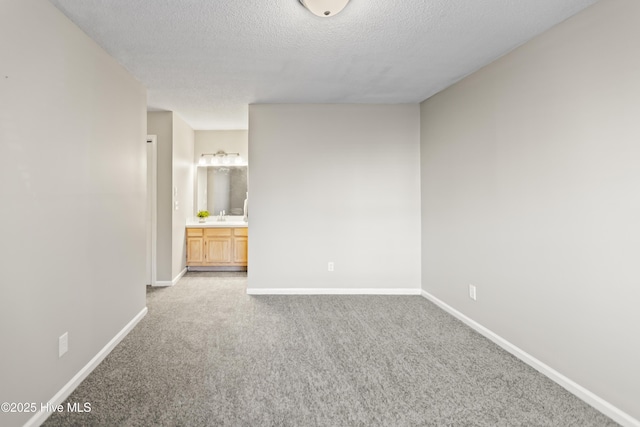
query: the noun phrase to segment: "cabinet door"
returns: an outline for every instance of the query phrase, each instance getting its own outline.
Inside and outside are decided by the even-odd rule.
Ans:
[[[193,264],[200,263],[204,262],[204,239],[201,237],[187,237],[187,265]]]
[[[233,263],[246,266],[247,265],[248,241],[248,237],[240,237],[236,236],[234,239],[234,256]]]
[[[212,264],[231,263],[231,237],[207,237],[205,240],[205,260],[207,264]]]

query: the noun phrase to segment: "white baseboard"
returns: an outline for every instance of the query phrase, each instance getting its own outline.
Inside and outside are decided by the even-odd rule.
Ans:
[[[64,401],[77,387],[100,363],[136,325],[147,313],[147,307],[144,307],[131,321],[108,342],[80,371],[53,396],[48,403],[48,407],[56,407],[64,402]],[[48,411],[39,411],[32,416],[23,427],[39,426],[53,413]]]
[[[310,288],[247,288],[247,294],[252,295],[421,295],[421,289],[417,288],[400,288],[396,289],[392,288]]]
[[[555,382],[590,405],[620,424],[626,427],[640,427],[640,421],[573,381],[528,353],[513,344],[460,312],[426,291],[422,290],[421,295],[429,300],[479,333]]]
[[[156,281],[155,285],[153,286],[158,287],[167,287],[174,286],[186,273],[188,268],[184,268],[172,281]]]
[[[248,272],[247,266],[225,266],[209,267],[203,266],[205,267],[197,267],[199,266],[193,267],[186,267],[189,272]]]

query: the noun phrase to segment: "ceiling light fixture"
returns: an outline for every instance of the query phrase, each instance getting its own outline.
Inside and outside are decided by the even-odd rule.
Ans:
[[[341,12],[345,7],[350,0],[299,0],[300,3],[312,13],[317,16],[322,17],[330,17],[335,15]]]
[[[214,166],[223,165],[232,165],[231,157],[233,157],[233,165],[238,166],[245,166],[247,165],[242,158],[239,153],[227,153],[222,150],[220,150],[215,153],[202,153],[199,161],[199,165],[202,166],[210,165]]]

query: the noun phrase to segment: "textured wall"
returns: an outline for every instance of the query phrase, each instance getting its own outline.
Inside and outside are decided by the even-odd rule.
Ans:
[[[250,164],[249,179],[250,194],[249,289],[281,288],[298,289],[418,289],[420,281],[419,122],[419,104],[387,105],[281,105],[251,105],[249,135]],[[326,270],[328,261],[335,262],[335,271],[331,273]]]
[[[591,391],[640,420],[640,369],[640,343],[638,339],[640,284],[640,199],[637,192],[640,179],[640,129],[637,122],[640,115],[640,25],[640,2],[630,0],[604,0],[422,104],[422,288]],[[477,303],[468,298],[468,284],[477,285]]]
[[[2,74],[0,80],[0,269],[0,334],[2,341],[0,359],[0,401],[46,403],[145,307],[146,117],[145,88],[47,1],[35,0],[9,0],[0,2],[0,45]],[[4,426],[22,426],[32,414],[0,414],[0,424]],[[66,332],[69,337],[69,352],[58,358],[58,337]]]

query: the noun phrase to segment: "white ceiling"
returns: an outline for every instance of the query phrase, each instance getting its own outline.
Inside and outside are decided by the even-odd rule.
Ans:
[[[174,110],[195,129],[247,129],[249,103],[419,103],[598,0],[352,0],[340,15],[330,18],[316,17],[295,0],[49,0],[122,64],[148,88],[148,110]]]

